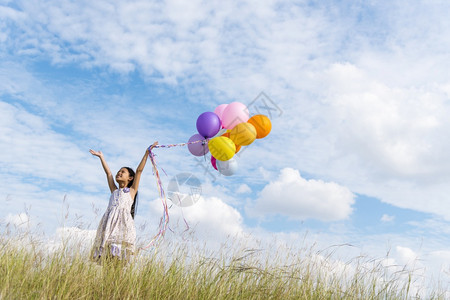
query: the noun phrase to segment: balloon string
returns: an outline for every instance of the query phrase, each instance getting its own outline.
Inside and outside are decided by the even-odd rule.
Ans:
[[[200,142],[204,142],[206,145],[208,142],[207,138],[202,140],[199,140],[190,142],[175,144],[159,145],[155,145],[154,148],[169,148],[179,146],[183,146],[191,144],[199,143]]]
[[[151,149],[149,147],[149,156],[152,164],[153,172],[155,176],[159,193],[160,198],[163,206],[163,215],[160,220],[158,233],[156,234],[147,246],[140,248],[144,250],[152,246],[158,242],[163,238],[168,227],[169,219],[167,200],[162,184],[161,178],[160,178],[157,166],[155,159],[155,155],[153,154]]]
[[[149,248],[153,246],[162,239],[165,235],[166,231],[170,227],[168,226],[169,220],[169,215],[168,210],[167,199],[158,170],[155,158],[155,155],[152,151],[151,147],[148,147],[149,155],[152,165],[153,175],[154,173],[155,177],[159,194],[163,207],[163,215],[160,220],[158,232],[146,246],[139,248],[144,250]],[[206,145],[208,141],[206,140],[199,140],[191,142],[175,144],[161,145],[156,145],[152,148],[169,148],[179,146],[184,146],[189,144],[193,144],[203,142],[203,145]],[[183,219],[187,229],[184,232],[190,229],[182,211]],[[167,173],[161,168],[165,174],[167,177]]]

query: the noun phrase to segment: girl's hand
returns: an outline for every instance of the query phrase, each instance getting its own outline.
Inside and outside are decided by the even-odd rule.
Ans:
[[[91,154],[100,158],[103,157],[103,153],[100,151],[95,151],[91,149],[89,151]]]
[[[158,146],[158,142],[156,141],[150,146],[150,150],[152,150],[157,144]]]

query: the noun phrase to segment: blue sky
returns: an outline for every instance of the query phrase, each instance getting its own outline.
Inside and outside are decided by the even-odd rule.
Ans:
[[[199,163],[185,148],[156,149],[158,164],[166,170],[165,184],[178,173],[191,172],[202,181],[203,199],[182,212],[175,206],[170,210],[175,224],[182,215],[195,228],[200,240],[222,240],[228,236],[250,234],[263,241],[276,237],[294,243],[308,231],[311,243],[326,247],[330,244],[349,243],[375,257],[384,257],[388,250],[398,264],[418,258],[426,269],[443,276],[449,273],[450,167],[449,112],[450,81],[449,74],[450,22],[446,16],[450,5],[445,1],[274,1],[168,1],[164,2],[138,1],[4,1],[0,3],[0,168],[5,178],[0,187],[4,192],[1,216],[3,223],[20,221],[28,210],[30,224],[43,227],[50,236],[63,225],[60,216],[68,204],[71,217],[68,225],[92,232],[107,204],[108,190],[100,164],[87,150],[93,148],[104,152],[113,172],[124,165],[136,167],[146,148],[157,139],[161,144],[184,143],[196,132],[195,123],[200,113],[214,110],[219,104],[235,102],[261,104],[263,91],[279,113],[271,115],[273,128],[269,136],[252,144],[238,158],[239,172],[231,177],[209,175],[204,168],[213,171],[207,160]],[[155,230],[161,211],[153,176],[148,165],[142,180],[137,224],[146,223],[148,232]]]

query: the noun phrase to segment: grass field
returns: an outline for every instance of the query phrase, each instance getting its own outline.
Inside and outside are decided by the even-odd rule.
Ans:
[[[40,243],[29,238],[27,243],[21,242],[4,234],[1,239],[0,254],[0,299],[253,299],[445,299],[444,293],[437,290],[424,292],[415,288],[414,275],[404,269],[389,270],[380,261],[359,257],[347,263],[333,261],[324,253],[305,251],[293,253],[275,253],[275,255],[265,255],[261,249],[249,249],[234,247],[234,252],[228,247],[212,254],[205,250],[192,251],[184,246],[172,245],[171,250],[146,252],[138,254],[128,266],[117,262],[109,262],[101,266],[89,261],[86,251],[79,247],[63,247],[55,251],[47,251]]]

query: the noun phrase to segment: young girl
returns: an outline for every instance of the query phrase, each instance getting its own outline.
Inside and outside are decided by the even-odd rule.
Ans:
[[[115,184],[114,179],[101,151],[95,151],[91,149],[90,153],[95,156],[99,157],[103,168],[106,174],[108,184],[111,194],[108,207],[101,220],[98,227],[91,258],[96,261],[100,261],[100,257],[112,257],[128,260],[134,253],[136,234],[134,219],[136,203],[136,199],[140,178],[149,154],[149,149],[147,149],[135,173],[131,168],[123,167],[118,171],[115,177],[118,187]],[[157,141],[151,145],[150,150],[157,145]]]

